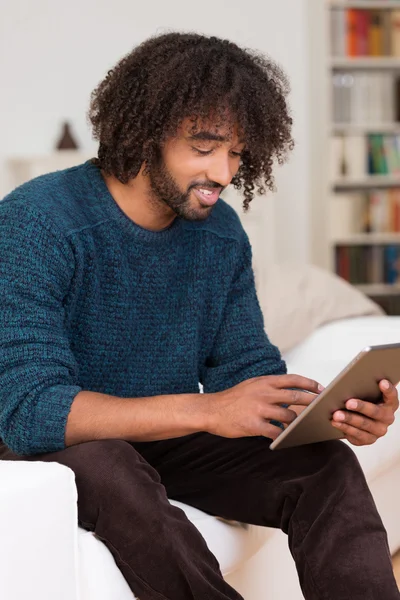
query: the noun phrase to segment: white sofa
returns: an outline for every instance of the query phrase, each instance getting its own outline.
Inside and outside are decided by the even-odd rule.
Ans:
[[[132,600],[133,596],[108,550],[93,534],[78,528],[76,505],[77,494],[72,471],[65,467],[54,463],[0,462],[0,598],[10,600]],[[173,502],[182,508],[204,536],[210,548],[218,558],[225,577],[247,600],[298,600],[302,598],[293,561],[287,547],[286,536],[279,531],[250,526],[244,527],[227,524],[194,508]],[[289,371],[313,377],[326,385],[357,352],[367,345],[400,341],[400,317],[377,316],[342,320],[321,327],[304,341],[285,355]],[[400,521],[397,514],[400,503],[400,418],[385,437],[371,447],[355,448],[388,531],[391,552],[400,548]]]

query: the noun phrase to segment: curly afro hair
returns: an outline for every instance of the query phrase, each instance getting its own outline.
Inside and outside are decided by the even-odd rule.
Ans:
[[[285,74],[272,60],[252,50],[245,50],[227,40],[190,33],[172,32],[150,38],[135,48],[112,68],[92,93],[88,118],[92,125],[94,138],[99,141],[98,157],[93,161],[107,173],[124,183],[137,176],[143,163],[147,172],[156,163],[163,141],[176,134],[179,126],[186,117],[192,119],[194,132],[199,121],[212,117],[213,121],[224,122],[228,113],[231,124],[236,124],[245,145],[239,169],[232,182],[236,190],[243,190],[245,212],[254,196],[254,188],[261,194],[274,189],[272,171],[274,160],[283,163],[294,144],[291,134],[292,121],[286,101],[289,85]]]

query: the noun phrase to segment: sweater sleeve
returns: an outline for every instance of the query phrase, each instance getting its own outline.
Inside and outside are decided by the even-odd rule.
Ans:
[[[212,393],[230,388],[243,381],[258,376],[286,373],[286,366],[277,347],[271,343],[264,329],[263,317],[256,293],[254,277],[252,266],[252,253],[250,243],[244,230],[244,237],[240,259],[229,292],[222,321],[214,343],[213,348],[206,361],[201,379],[205,393]]]
[[[77,385],[78,369],[70,348],[64,325],[64,301],[69,288],[74,268],[73,254],[66,239],[45,218],[32,209],[21,206],[17,199],[0,203],[0,436],[8,447],[18,454],[35,454],[59,450],[65,447],[64,435],[68,415],[74,398],[81,388]]]

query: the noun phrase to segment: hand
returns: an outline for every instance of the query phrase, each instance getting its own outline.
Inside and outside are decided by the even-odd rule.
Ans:
[[[383,402],[378,404],[367,402],[357,399],[349,399],[346,403],[346,411],[336,411],[333,415],[332,425],[344,433],[346,439],[356,446],[369,445],[373,443],[379,438],[385,435],[389,426],[393,423],[395,419],[394,415],[399,406],[398,392],[395,386],[386,380],[380,380],[379,387],[383,394]]]
[[[271,423],[270,421],[280,421],[285,427],[297,417],[296,411],[281,406],[284,404],[304,408],[310,404],[317,394],[321,392],[323,387],[315,381],[298,375],[272,375],[259,377],[247,380],[227,390],[213,394],[208,394],[207,411],[207,431],[215,435],[230,438],[234,438],[254,436],[263,436],[274,439],[282,432],[281,428]]]

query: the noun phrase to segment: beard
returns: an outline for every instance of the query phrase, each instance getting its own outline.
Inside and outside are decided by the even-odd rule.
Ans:
[[[178,217],[191,221],[201,221],[206,219],[212,211],[213,206],[203,206],[199,205],[195,207],[191,203],[191,197],[192,189],[206,185],[208,187],[222,187],[217,184],[208,182],[197,182],[190,185],[186,191],[181,190],[162,160],[160,159],[157,165],[152,167],[149,172],[149,180],[152,193],[151,197],[154,203],[165,205],[172,209]]]

